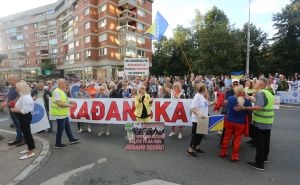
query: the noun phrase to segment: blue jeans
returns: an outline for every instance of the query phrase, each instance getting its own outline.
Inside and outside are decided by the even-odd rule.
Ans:
[[[57,126],[56,141],[56,145],[58,145],[62,144],[61,142],[63,131],[65,130],[68,137],[70,141],[75,140],[72,134],[69,121],[68,116],[67,118],[61,119],[57,119]]]
[[[20,123],[15,113],[14,113],[10,111],[9,111],[12,121],[16,129],[16,140],[19,141],[23,139],[23,135],[21,131],[20,124]]]

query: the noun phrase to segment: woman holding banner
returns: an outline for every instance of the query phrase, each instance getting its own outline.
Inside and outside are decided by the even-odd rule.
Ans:
[[[246,111],[236,111],[235,112],[234,107],[238,105],[247,107],[251,107],[252,105],[250,101],[251,100],[246,99],[245,96],[245,91],[243,87],[244,86],[236,86],[234,89],[234,96],[230,96],[228,99],[228,110],[227,117],[225,118],[226,123],[223,142],[222,142],[221,146],[220,157],[223,158],[228,156],[227,149],[228,151],[228,146],[231,139],[233,137],[232,145],[232,149],[231,162],[235,162],[239,160],[239,152],[242,136],[243,134],[248,135],[246,127],[249,121],[247,116],[252,112]]]
[[[202,139],[204,135],[202,134],[196,134],[198,118],[199,119],[204,119],[208,117],[208,105],[209,105],[207,100],[205,97],[206,91],[206,87],[203,83],[198,83],[195,88],[196,92],[196,93],[193,99],[190,107],[192,114],[191,118],[192,122],[192,137],[189,148],[186,152],[187,155],[193,157],[198,157],[196,153],[204,153],[200,148],[200,144]]]
[[[22,160],[35,156],[35,154],[33,150],[35,149],[35,144],[31,132],[30,123],[31,125],[32,116],[31,112],[33,111],[34,106],[34,102],[32,97],[31,96],[31,89],[27,84],[25,81],[21,81],[16,84],[16,89],[19,94],[20,94],[20,98],[17,101],[14,107],[10,109],[12,113],[13,112],[17,114],[16,115],[20,123],[20,127],[27,145],[28,149],[25,150],[20,152],[20,154],[26,154],[18,159]]]
[[[167,89],[171,95],[171,99],[177,99],[184,98],[184,91],[182,89],[182,84],[181,86],[180,82],[175,82],[173,86],[173,89],[171,90]],[[177,127],[173,126],[172,125],[172,130],[170,134],[169,133],[169,137],[171,137],[175,135],[176,135],[175,128]],[[178,139],[182,139],[182,130],[183,126],[179,126]]]
[[[143,123],[150,122],[151,120],[151,107],[152,101],[149,94],[146,94],[146,89],[144,85],[140,85],[138,89],[137,95],[135,97],[135,104],[136,110],[135,108],[134,114],[136,117],[137,121]]]

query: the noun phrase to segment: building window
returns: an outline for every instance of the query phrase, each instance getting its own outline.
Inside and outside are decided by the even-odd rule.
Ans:
[[[41,60],[39,59],[37,59],[36,62],[36,64],[39,64],[37,65],[41,64]]]
[[[84,24],[84,29],[86,30],[90,28],[90,22],[88,22]]]
[[[145,26],[141,23],[138,22],[137,25],[137,29],[141,30],[145,30]]]
[[[74,31],[74,35],[78,34],[78,28],[75,28]]]
[[[23,40],[24,38],[24,36],[22,35],[17,35],[16,39],[19,40]]]
[[[89,7],[85,9],[83,13],[84,16],[88,15],[90,12],[90,8]]]
[[[102,28],[106,26],[107,22],[106,19],[103,19],[99,21],[98,26],[98,27]]]
[[[23,30],[27,30],[28,28],[28,26],[24,26],[23,29]]]
[[[26,64],[26,65],[30,65],[30,61],[29,60],[25,60]]]
[[[138,57],[145,57],[145,51],[143,50],[137,50],[137,53]]]
[[[30,56],[30,52],[28,50],[26,53],[26,56]]]
[[[100,11],[98,12],[102,12],[106,11],[107,7],[107,6],[106,2],[105,4],[101,5],[98,10]]]
[[[145,5],[145,0],[138,0],[139,3],[143,5],[144,3]]]
[[[58,49],[56,48],[51,48],[50,50],[50,54],[57,54],[58,53]]]
[[[54,20],[52,20],[48,22],[48,25],[52,26],[56,25],[56,21]]]
[[[78,16],[75,16],[74,18],[74,22],[77,22],[79,20]]]
[[[29,47],[29,44],[28,43],[24,43],[24,47],[27,48]]]
[[[70,43],[68,46],[68,49],[74,49],[74,43]]]
[[[102,56],[107,55],[107,48],[100,48],[99,52],[99,56]]]
[[[40,51],[36,51],[36,54],[37,56],[40,55]]]
[[[69,55],[68,59],[69,57],[69,64],[74,64],[74,54],[70,54],[72,55]]]
[[[39,37],[39,32],[34,32],[34,35],[36,38]]]
[[[40,44],[40,46],[47,46],[48,44],[48,42],[46,41],[41,41]]]
[[[75,59],[79,59],[80,57],[80,53],[76,53],[75,55]]]
[[[99,36],[99,42],[103,42],[103,41],[107,40],[107,34],[105,33],[100,35]]]
[[[85,37],[84,41],[85,39],[85,43],[90,43],[90,36],[86,36],[88,37]]]
[[[145,17],[145,12],[143,10],[139,9],[137,11],[138,16],[143,17]]]
[[[143,37],[138,37],[138,41],[137,39],[138,44],[145,44],[145,38]]]
[[[49,39],[49,45],[56,45],[57,43],[57,39],[55,38],[51,39]]]
[[[78,47],[79,45],[79,40],[75,41],[75,46]]]
[[[35,42],[35,46],[39,46],[39,42]]]
[[[33,26],[35,28],[37,28],[37,23],[34,23]]]
[[[91,50],[86,50],[85,52],[85,56],[86,58],[91,57]]]
[[[127,33],[126,35],[126,39],[127,41],[131,41],[136,42],[136,34],[134,33]]]

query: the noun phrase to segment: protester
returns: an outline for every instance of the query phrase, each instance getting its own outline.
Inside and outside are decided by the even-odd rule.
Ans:
[[[252,106],[251,102],[247,99],[245,97],[245,91],[243,87],[241,86],[235,86],[234,91],[235,95],[228,98],[228,111],[225,122],[226,122],[225,126],[224,137],[221,147],[220,156],[221,158],[226,157],[228,156],[227,149],[228,151],[228,146],[231,139],[233,136],[232,146],[232,150],[231,161],[234,162],[239,161],[239,152],[242,136],[245,131],[246,127],[248,123],[248,117],[249,111],[236,111],[235,112],[234,107],[238,105],[247,107],[251,107]]]
[[[251,80],[247,80],[245,83],[245,92],[247,96],[252,96],[255,92],[254,85],[253,87],[253,82]]]
[[[8,81],[10,86],[9,89],[7,96],[7,104],[9,108],[13,108],[19,96],[18,92],[16,90],[16,83],[20,80],[17,78],[18,77],[13,75],[8,77]],[[14,146],[12,145],[21,146],[23,145],[26,144],[24,139],[23,141],[23,135],[20,127],[20,123],[15,113],[10,110],[12,109],[9,109],[10,116],[16,130],[16,139],[13,141],[8,143],[9,146]]]
[[[44,89],[44,84],[43,82],[39,82],[37,85],[37,89],[36,90],[32,90],[31,95],[35,101],[38,98],[42,98],[44,106],[46,111],[47,117],[49,119],[49,98],[53,96],[52,95],[51,92],[46,89]],[[50,127],[48,130],[48,133],[51,133],[53,128],[53,125],[52,120],[49,120]]]
[[[108,137],[110,134],[110,128],[108,124],[101,124],[100,123],[99,128],[98,136],[102,136],[105,133]],[[105,94],[105,87],[101,86],[97,89],[99,89],[99,91],[97,95],[96,94],[96,98],[108,98],[108,96],[109,95]]]
[[[223,107],[221,111],[221,113],[225,115],[226,116],[228,112],[228,99],[230,96],[234,96],[234,92],[233,89],[237,86],[239,85],[239,80],[237,79],[232,79],[231,88],[226,90],[225,93],[223,105]],[[225,128],[223,128],[223,129],[220,142],[220,147],[222,144],[224,136]]]
[[[86,92],[89,94],[90,98],[95,98],[96,95],[98,91],[96,87],[95,86],[95,82],[92,81],[88,86],[86,89]]]
[[[131,91],[129,87],[128,88],[128,84],[127,81],[123,81],[121,84],[121,88],[119,90],[118,94],[119,98],[130,98],[131,96]]]
[[[77,94],[76,93],[74,98],[81,99],[86,99],[90,96],[89,95],[85,90],[86,86],[84,85],[80,85],[79,88],[79,90]],[[77,123],[78,127],[78,133],[82,133],[84,131],[84,127],[85,123],[81,122],[79,122]],[[86,124],[87,126],[87,130],[88,132],[92,132],[91,127],[92,126],[88,123]]]
[[[149,94],[146,93],[146,89],[145,86],[141,85],[140,85],[138,90],[138,94],[135,97],[135,104],[136,110],[135,108],[134,114],[136,117],[137,121],[143,123],[150,122],[151,120],[151,107],[152,101]]]
[[[171,95],[171,99],[177,99],[184,98],[184,93],[182,89],[182,85],[178,82],[175,82],[173,86],[173,89],[171,90],[167,89],[167,91],[171,91],[169,92]],[[178,135],[178,139],[182,139],[183,135],[182,129],[183,127],[181,126],[177,129],[179,129]],[[169,133],[169,137],[171,137],[175,135],[176,135],[175,128],[177,127],[173,126],[172,125],[172,130],[170,134]]]
[[[274,120],[274,97],[266,88],[268,84],[268,80],[265,78],[263,78],[258,80],[255,87],[257,91],[255,97],[256,101],[253,107],[236,106],[235,110],[239,111],[244,110],[248,110],[253,111],[253,123],[255,127],[255,135],[256,154],[255,161],[247,162],[249,166],[258,170],[264,170],[265,163],[268,162],[268,159],[270,147],[270,142],[271,130]]]
[[[165,80],[165,82],[163,86],[163,98],[169,98],[171,97],[170,93],[170,89],[171,91],[173,84],[172,86],[171,79],[168,77],[166,77]]]
[[[110,90],[109,94],[109,98],[119,98],[118,95],[117,87],[115,83],[114,82],[110,82],[109,87]]]
[[[187,152],[186,150],[186,154],[193,157],[198,157],[196,153],[204,153],[200,148],[200,146],[202,139],[204,135],[202,134],[198,134],[196,133],[197,127],[198,119],[205,119],[208,115],[208,102],[206,98],[204,96],[206,91],[206,87],[203,83],[202,85],[198,84],[196,87],[196,93],[193,99],[190,107],[192,114],[192,119],[191,117],[192,125],[192,138]]]
[[[148,88],[148,92],[151,98],[157,98],[158,94],[158,86],[156,82],[156,79],[152,77],[150,80],[149,86]]]
[[[60,79],[56,82],[58,82],[58,86],[53,92],[51,100],[52,102],[50,112],[51,117],[56,120],[57,124],[56,142],[54,148],[58,149],[61,148],[65,147],[67,145],[62,144],[61,140],[62,138],[63,131],[65,130],[71,144],[78,143],[79,139],[74,138],[71,130],[68,115],[69,117],[69,109],[72,105],[72,102],[69,102],[67,96],[65,92],[67,87],[66,88],[66,83],[64,79]]]
[[[21,81],[16,84],[16,91],[19,93],[20,97],[17,101],[14,107],[9,110],[14,113],[15,113],[18,119],[20,124],[20,128],[22,132],[27,145],[28,149],[25,150],[20,152],[20,154],[26,154],[18,159],[22,160],[35,156],[35,154],[33,150],[35,149],[35,144],[31,132],[30,123],[31,125],[32,116],[31,112],[33,111],[34,106],[34,102],[31,96],[31,90],[29,86],[27,85],[25,81]]]
[[[289,86],[287,81],[284,75],[279,75],[280,82],[279,80],[279,82],[277,91],[288,91],[289,90]]]

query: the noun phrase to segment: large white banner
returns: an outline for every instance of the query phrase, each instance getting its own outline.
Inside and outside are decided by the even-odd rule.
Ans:
[[[124,124],[128,122],[136,121],[136,118],[134,114],[134,99],[70,99],[70,101],[76,102],[74,107],[70,108],[70,117],[71,121],[79,122],[99,123],[120,124]],[[152,122],[163,122],[167,125],[179,126],[191,126],[191,116],[189,107],[191,103],[191,99],[182,99],[178,100],[172,99],[155,99],[152,104]]]
[[[124,72],[126,76],[138,76],[138,75],[142,76],[149,75],[149,59],[147,58],[125,58],[124,61]]]
[[[44,107],[43,99],[42,98],[38,98],[34,103],[34,109],[32,113],[32,119],[30,127],[31,125],[31,131],[32,133],[36,133],[40,131],[45,130],[49,128],[50,128],[50,126],[46,111]]]
[[[294,104],[300,104],[300,92],[294,91],[287,91],[289,92],[283,91],[278,91],[277,94],[277,96],[280,96],[280,101],[281,103]]]

